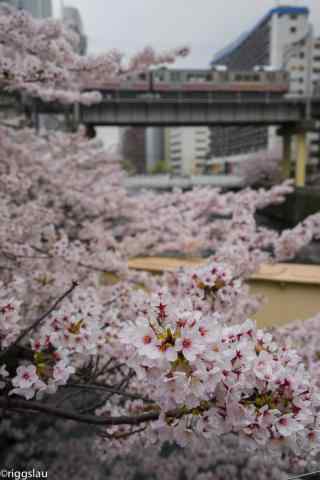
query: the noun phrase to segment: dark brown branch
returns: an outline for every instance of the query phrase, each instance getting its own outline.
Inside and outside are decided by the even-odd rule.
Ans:
[[[100,390],[108,392],[131,399],[132,400],[141,400],[147,403],[154,403],[154,401],[146,397],[136,394],[129,392],[127,392],[123,390],[117,386],[114,387],[112,386],[100,384],[94,383],[96,384],[67,384],[66,387],[68,387],[78,389],[93,390],[98,391]]]
[[[30,411],[42,413],[63,419],[76,421],[76,422],[100,426],[134,425],[138,425],[145,422],[150,422],[158,420],[160,412],[156,411],[134,416],[117,416],[119,417],[105,416],[83,415],[74,412],[58,408],[45,404],[39,402],[0,397],[0,408],[4,408],[8,410],[17,410]],[[178,412],[170,412],[171,417],[178,415]]]
[[[100,399],[99,402],[97,400],[95,403],[91,403],[91,405],[78,411],[78,413],[83,414],[93,413],[99,408],[101,408],[106,405],[107,399],[107,397]]]

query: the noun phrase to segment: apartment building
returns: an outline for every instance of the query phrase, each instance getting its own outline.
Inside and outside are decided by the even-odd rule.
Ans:
[[[42,18],[51,17],[53,13],[52,10],[52,0],[0,0],[0,3],[7,3],[19,9],[28,11],[32,15],[37,18]]]
[[[290,72],[290,96],[299,97],[310,97],[320,77],[320,39],[315,38],[312,25],[309,20],[309,9],[305,7],[287,6],[280,6],[269,11],[259,22],[220,52],[215,55],[211,63],[212,67],[223,64],[227,66],[229,70],[240,70],[252,69],[257,66],[271,66],[276,69],[284,69]],[[222,157],[249,153],[255,151],[278,148],[282,140],[277,136],[275,127],[232,127],[228,128],[211,128],[211,136],[210,157]],[[319,135],[315,133],[309,135],[310,153],[310,165],[315,164],[319,155]]]
[[[81,16],[79,9],[73,6],[64,6],[63,9],[63,21],[65,25],[75,31],[79,37],[78,54],[85,55],[87,51],[87,38],[84,32],[83,22]]]
[[[173,174],[182,175],[194,175],[201,174],[204,170],[209,155],[210,139],[210,130],[206,127],[178,127],[176,128],[167,128],[165,134],[165,144],[166,160],[170,167]]]

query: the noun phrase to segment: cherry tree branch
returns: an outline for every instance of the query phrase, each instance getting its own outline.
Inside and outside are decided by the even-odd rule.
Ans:
[[[138,394],[131,393],[121,389],[117,386],[112,386],[100,384],[94,383],[96,384],[69,384],[65,386],[76,389],[81,389],[97,391],[104,391],[109,392],[113,394],[122,396],[128,398],[132,400],[141,400],[147,403],[154,403],[154,401],[148,398]]]
[[[92,425],[103,426],[132,425],[138,425],[145,422],[150,422],[158,420],[160,412],[156,411],[134,416],[119,416],[115,417],[111,416],[104,416],[84,415],[58,408],[45,404],[39,402],[16,399],[11,399],[7,397],[0,397],[0,408],[7,410],[20,410],[25,412],[28,411],[43,413],[59,418],[69,420],[73,420],[78,422]],[[172,411],[169,416],[176,416]]]
[[[38,318],[27,328],[18,336],[16,340],[0,353],[0,359],[5,356],[8,352],[19,344],[29,333],[37,328],[56,308],[67,296],[69,296],[78,285],[78,283],[74,281],[69,289],[59,297],[49,309],[43,314]]]

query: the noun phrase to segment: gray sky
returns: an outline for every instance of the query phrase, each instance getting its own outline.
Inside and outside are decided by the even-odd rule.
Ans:
[[[80,9],[88,37],[90,53],[100,53],[111,48],[116,48],[130,54],[150,44],[159,50],[187,44],[191,47],[191,55],[186,59],[181,61],[176,65],[183,66],[206,67],[215,53],[243,32],[251,27],[271,8],[279,4],[287,4],[299,6],[308,6],[311,11],[311,19],[315,26],[316,33],[320,36],[320,0],[307,0],[300,2],[293,0],[287,2],[271,0],[64,0],[65,5],[74,5]],[[54,0],[57,9],[60,0]]]

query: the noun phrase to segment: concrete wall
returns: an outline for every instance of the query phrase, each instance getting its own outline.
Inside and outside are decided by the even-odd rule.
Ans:
[[[274,265],[262,265],[260,269],[249,281],[250,290],[252,294],[257,294],[265,296],[265,303],[259,311],[254,317],[259,327],[273,327],[280,326],[295,320],[305,320],[315,315],[320,312],[320,266],[315,266],[288,264],[276,264]],[[199,258],[173,258],[149,257],[147,258],[138,258],[129,260],[129,268],[139,270],[145,270],[156,274],[160,274],[166,271],[174,271],[181,267],[193,267],[195,268],[207,261]]]
[[[279,282],[264,280],[253,280],[249,282],[250,288],[251,293],[256,294],[263,295],[266,302],[254,317],[259,327],[271,327],[280,326],[296,320],[305,320],[320,313],[320,285],[314,285],[299,283],[293,283]]]

